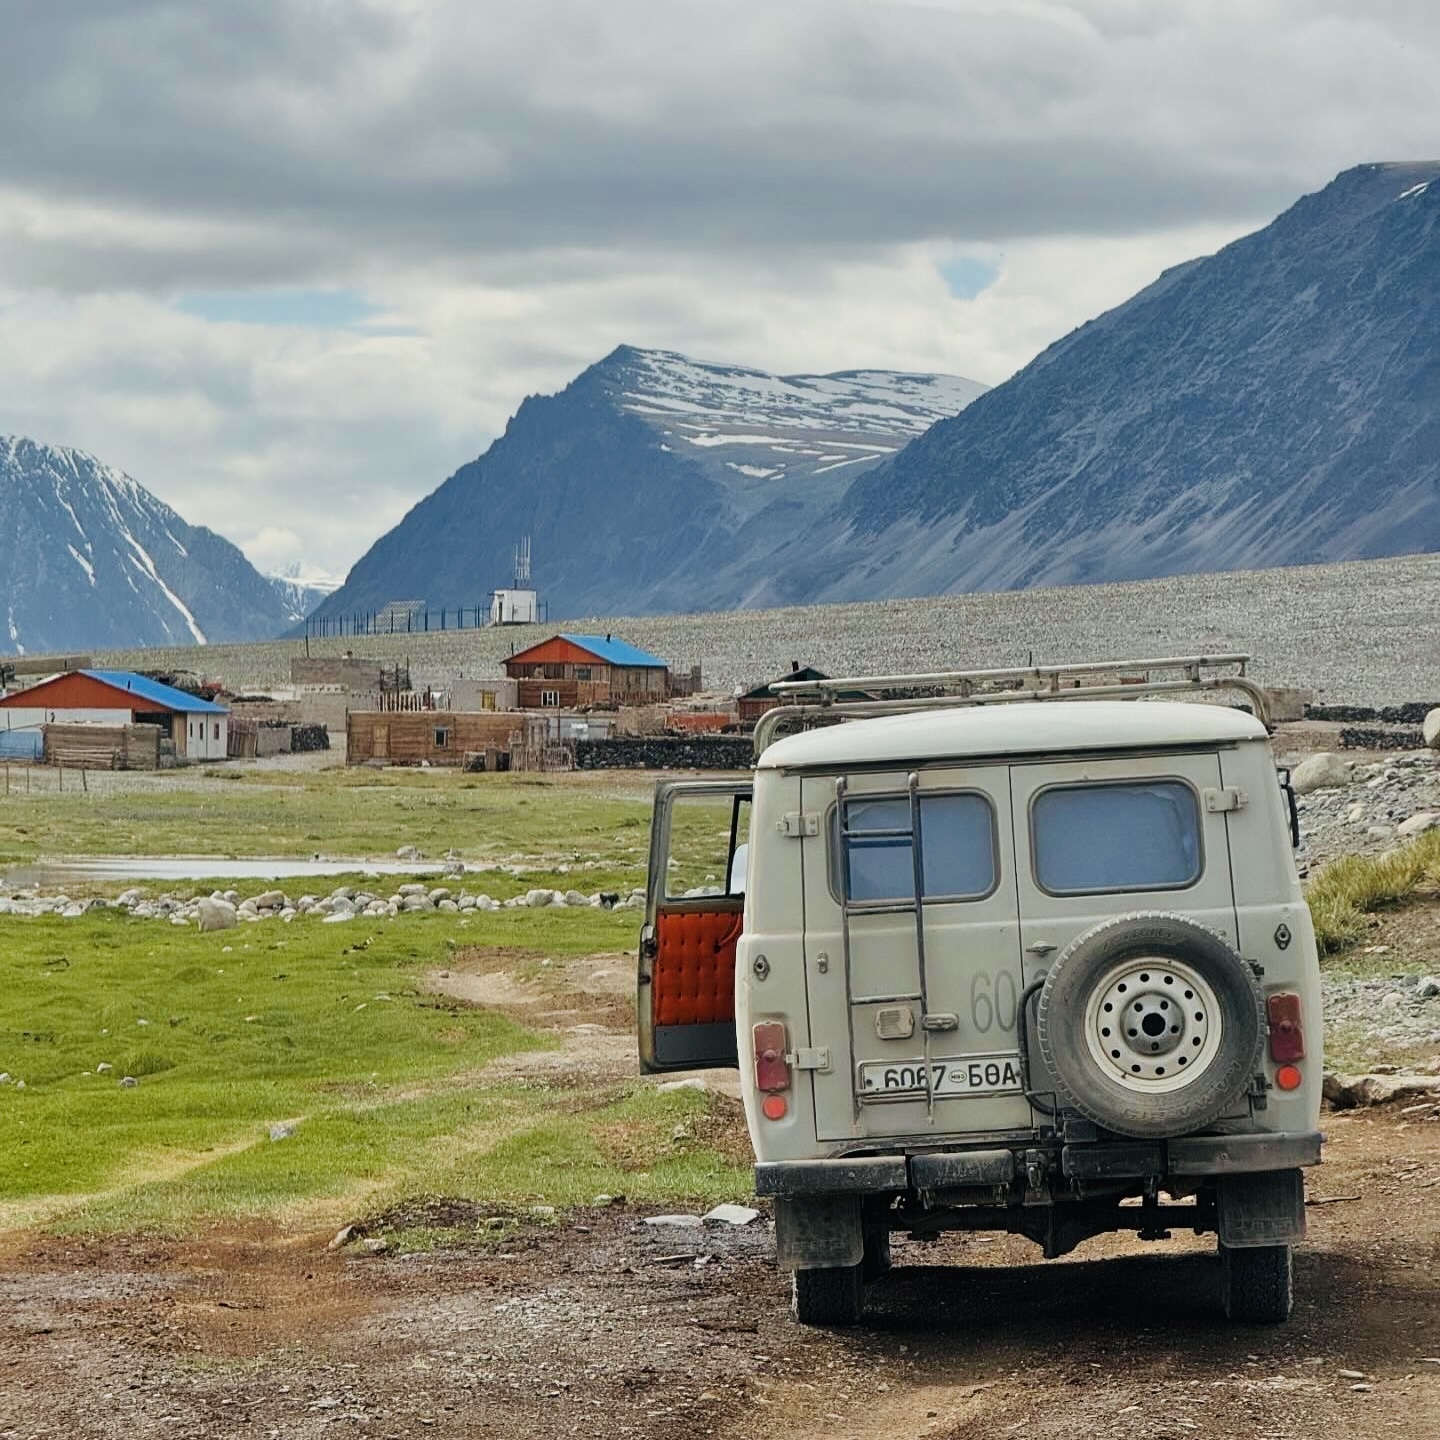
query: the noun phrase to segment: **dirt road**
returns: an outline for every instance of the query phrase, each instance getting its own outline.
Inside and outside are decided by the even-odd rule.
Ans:
[[[1440,1125],[1367,1110],[1327,1116],[1328,1161],[1312,1183],[1311,1238],[1299,1257],[1295,1319],[1283,1328],[1232,1328],[1219,1318],[1213,1241],[1179,1237],[1165,1245],[1095,1240],[1064,1261],[1041,1263],[1036,1250],[1011,1238],[952,1237],[928,1247],[896,1239],[896,1269],[870,1291],[867,1324],[855,1332],[802,1331],[791,1322],[766,1220],[741,1229],[652,1226],[623,1203],[559,1216],[525,1214],[486,1231],[484,1207],[437,1203],[390,1220],[468,1229],[475,1238],[452,1249],[372,1256],[326,1250],[329,1234],[232,1229],[182,1243],[129,1238],[87,1242],[11,1237],[0,1271],[0,1438],[242,1436],[642,1437],[646,1440],[923,1436],[946,1440],[1095,1436],[1155,1440],[1208,1436],[1434,1439],[1440,1424]],[[565,974],[543,990],[496,976],[500,957],[481,956],[436,979],[436,986],[562,1023],[577,1041],[542,1061],[551,1076],[587,1038],[620,1064],[623,967],[587,962],[573,969],[595,993],[558,998]],[[737,1106],[719,1093],[716,1121],[742,1136]]]

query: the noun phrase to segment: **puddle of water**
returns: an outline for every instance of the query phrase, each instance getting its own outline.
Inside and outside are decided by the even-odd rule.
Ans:
[[[13,889],[36,886],[46,891],[74,883],[113,880],[163,880],[184,881],[218,878],[271,880],[351,874],[428,876],[442,873],[444,862],[330,858],[311,859],[279,858],[147,857],[122,856],[98,858],[71,858],[42,861],[14,868],[4,874],[2,884]]]

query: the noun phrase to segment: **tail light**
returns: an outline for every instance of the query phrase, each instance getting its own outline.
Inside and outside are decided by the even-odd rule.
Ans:
[[[766,1093],[786,1092],[791,1086],[790,1068],[786,1061],[787,1041],[785,1024],[778,1022],[767,1022],[754,1025],[752,1030],[756,1084],[759,1091]]]
[[[1287,1064],[1304,1058],[1305,1052],[1300,996],[1294,993],[1282,992],[1271,994],[1267,1000],[1267,1016],[1269,1024],[1269,1052],[1271,1059],[1280,1064]]]

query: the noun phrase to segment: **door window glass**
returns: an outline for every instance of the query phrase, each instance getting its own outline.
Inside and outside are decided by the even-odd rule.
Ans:
[[[1032,830],[1036,881],[1049,894],[1074,894],[1185,888],[1197,881],[1201,872],[1200,822],[1195,792],[1181,781],[1160,781],[1061,787],[1044,790],[1032,802]]]
[[[929,899],[976,899],[992,893],[997,882],[995,823],[992,805],[982,794],[972,793],[923,795],[920,799],[923,898]],[[851,901],[859,903],[914,899],[914,863],[910,832],[911,806],[907,796],[849,800],[843,808],[850,833],[845,891]]]
[[[745,871],[750,820],[750,798],[744,795],[677,795],[671,805],[665,892],[668,899],[688,899],[708,896],[743,895],[745,888]]]

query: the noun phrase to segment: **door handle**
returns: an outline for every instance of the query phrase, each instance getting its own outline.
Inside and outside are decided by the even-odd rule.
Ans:
[[[1032,943],[1026,947],[1027,952],[1042,957],[1054,951],[1058,948],[1056,944],[1043,940],[1039,940]]]

